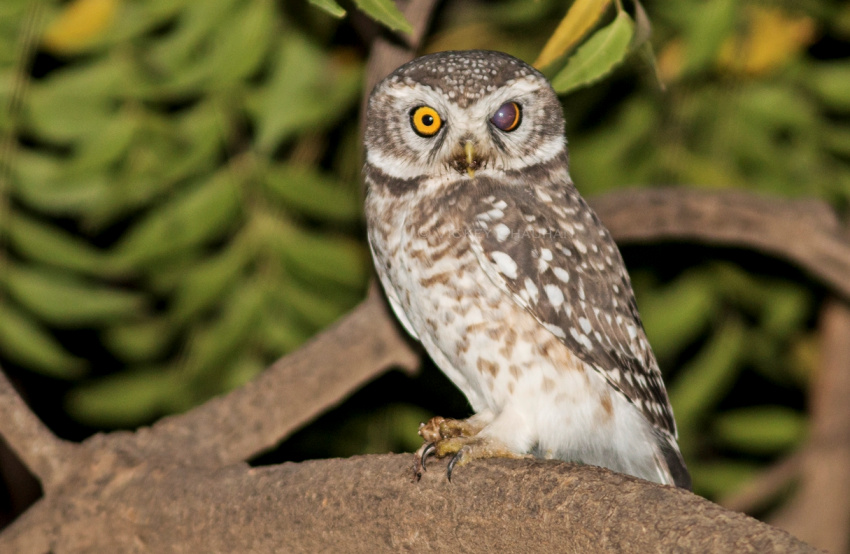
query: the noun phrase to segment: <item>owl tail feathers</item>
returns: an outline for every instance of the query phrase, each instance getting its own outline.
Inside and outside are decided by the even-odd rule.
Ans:
[[[659,452],[656,456],[656,461],[661,471],[667,474],[665,481],[670,481],[678,487],[687,490],[692,490],[692,481],[682,456],[675,438],[671,435],[665,432],[656,432],[657,439],[657,443],[659,447]]]

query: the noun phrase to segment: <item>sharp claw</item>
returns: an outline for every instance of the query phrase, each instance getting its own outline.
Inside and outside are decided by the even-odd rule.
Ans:
[[[423,471],[426,470],[425,463],[428,457],[434,454],[436,447],[434,443],[427,443],[422,453],[422,467]]]
[[[464,452],[466,449],[465,445],[453,456],[449,463],[447,467],[447,478],[450,483],[451,481],[452,473],[456,463],[462,460]]]
[[[414,481],[417,482],[421,479],[422,472],[427,471],[425,463],[428,457],[433,454],[436,448],[433,443],[424,443],[417,451],[414,456]]]

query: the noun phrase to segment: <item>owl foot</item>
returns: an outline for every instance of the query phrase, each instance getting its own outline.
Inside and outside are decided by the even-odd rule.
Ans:
[[[414,459],[414,481],[418,481],[421,477],[422,472],[426,470],[425,464],[428,457],[432,455],[442,458],[453,454],[447,468],[447,477],[450,482],[453,470],[475,459],[496,457],[519,458],[523,456],[510,450],[502,443],[494,439],[476,436],[483,429],[483,425],[472,418],[465,420],[446,419],[441,417],[435,417],[420,426],[419,433],[425,441],[415,454]]]
[[[414,459],[414,481],[418,481],[426,468],[425,464],[428,458],[433,455],[440,457],[456,453],[457,449],[452,450],[454,443],[450,443],[450,439],[470,438],[475,436],[484,426],[475,422],[471,418],[466,420],[449,419],[438,416],[432,418],[426,423],[421,423],[418,433],[425,441],[415,454]]]
[[[510,450],[503,444],[495,439],[478,437],[468,439],[464,445],[460,447],[450,461],[447,467],[447,479],[451,481],[453,470],[457,467],[463,466],[475,459],[488,458],[509,458],[516,459],[533,457],[529,455],[518,454]]]

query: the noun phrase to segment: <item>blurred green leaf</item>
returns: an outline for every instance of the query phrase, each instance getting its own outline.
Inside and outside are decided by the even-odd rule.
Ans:
[[[293,30],[287,34],[287,38],[281,45],[270,82],[267,88],[249,100],[249,108],[258,126],[256,144],[261,151],[271,151],[280,142],[298,131],[309,129],[314,131],[334,120],[351,107],[361,92],[361,77],[359,65],[345,58],[331,59],[314,43]]]
[[[747,273],[740,267],[725,263],[716,263],[711,266],[717,282],[724,284],[723,295],[746,312],[758,318],[764,331],[780,336],[791,334],[809,315],[809,304],[812,296],[798,285],[774,279],[759,278]]]
[[[162,171],[162,178],[176,181],[200,173],[206,173],[210,167],[214,167],[218,156],[225,143],[226,128],[225,123],[226,117],[215,97],[199,103],[191,109],[186,110],[180,114],[169,117],[169,121],[175,124],[173,140],[178,148],[169,160],[169,164],[156,164],[154,159],[150,160],[152,166]]]
[[[67,167],[60,165],[60,160],[39,154],[31,155],[19,153],[13,193],[24,204],[47,214],[69,216],[87,212],[94,206],[98,206],[108,192],[108,183],[104,174],[89,174],[73,176],[59,174]]]
[[[118,47],[142,36],[154,29],[165,25],[180,14],[192,0],[148,0],[142,3],[128,2],[122,2],[119,15],[105,31],[101,41],[104,46]]]
[[[746,118],[746,122],[759,129],[764,129],[770,133],[779,133],[783,131],[811,129],[812,125],[816,120],[814,116],[815,108],[809,100],[795,91],[786,88],[773,85],[754,85],[748,90],[746,95],[741,96],[737,105],[739,114]],[[746,139],[752,140],[752,135]]]
[[[181,271],[182,277],[174,294],[173,318],[183,322],[201,311],[219,303],[226,289],[235,282],[254,253],[244,241],[238,238],[226,249],[209,257],[185,271]]]
[[[109,126],[116,114],[115,98],[137,81],[132,68],[127,59],[117,58],[111,59],[101,59],[85,65],[74,65],[53,73],[48,79],[33,86],[28,93],[25,114],[28,125],[40,138],[61,142],[88,139],[101,133]]]
[[[307,215],[331,221],[353,221],[359,219],[362,211],[358,190],[354,187],[346,186],[329,176],[309,167],[292,165],[279,165],[271,168],[266,172],[264,181],[267,186],[267,190],[286,205]]]
[[[393,30],[411,34],[413,28],[398,9],[392,0],[353,0],[358,8],[374,19]]]
[[[770,286],[771,298],[766,299],[762,324],[765,329],[780,336],[788,336],[801,327],[809,315],[809,308],[812,300],[809,292],[798,285],[786,285],[777,283]]]
[[[830,125],[823,128],[820,137],[824,144],[824,146],[832,152],[840,156],[850,157],[850,129],[842,125]]]
[[[171,324],[165,318],[148,318],[140,320],[113,326],[106,330],[103,340],[109,350],[127,362],[150,362],[163,353],[167,346],[175,340],[174,331]]]
[[[0,60],[0,105],[6,106],[10,104],[15,88],[15,84],[18,77],[14,69],[4,64]],[[13,123],[12,117],[7,117],[0,120],[0,131],[7,132]],[[0,49],[2,49],[2,44],[0,44]]]
[[[715,315],[715,300],[712,277],[703,271],[690,271],[654,294],[641,299],[639,306],[641,316],[653,349],[659,358],[670,357],[678,353],[678,350],[691,343],[699,333],[703,331]]]
[[[117,161],[126,153],[137,130],[137,119],[124,113],[119,113],[108,122],[100,132],[85,138],[79,148],[79,152],[69,165],[69,171],[83,172],[102,169]]]
[[[32,267],[7,263],[0,277],[0,281],[15,300],[46,322],[63,326],[81,326],[125,319],[141,310],[145,304],[141,295],[109,287],[90,281],[85,281],[64,272],[36,269]]]
[[[296,312],[300,319],[316,330],[324,328],[338,319],[342,314],[342,306],[323,295],[317,293],[309,287],[299,283],[293,281],[282,284],[275,289],[272,295],[280,305],[285,305]]]
[[[258,327],[258,332],[262,343],[271,355],[276,358],[295,349],[310,338],[312,329],[309,329],[298,321],[291,313],[287,314],[288,308],[282,309],[268,309],[264,311],[262,323]]]
[[[346,11],[339,4],[333,0],[309,0],[311,4],[318,7],[322,9],[331,15],[338,18],[342,18],[346,15]]]
[[[225,167],[208,180],[175,195],[162,205],[158,206],[130,230],[118,246],[116,255],[123,263],[143,264],[160,257],[178,254],[187,247],[207,242],[222,236],[230,229],[239,211],[240,203],[235,176]]]
[[[193,376],[209,372],[221,374],[226,366],[231,365],[235,353],[247,347],[246,340],[254,334],[267,298],[266,284],[256,282],[249,282],[234,290],[223,305],[222,313],[199,331],[190,346],[185,363],[186,370]]]
[[[227,372],[222,381],[222,388],[225,390],[231,390],[246,384],[261,373],[266,368],[266,364],[255,356],[246,356],[239,359],[236,363],[229,367]]]
[[[630,44],[634,33],[634,24],[630,16],[626,12],[620,11],[612,23],[594,33],[568,60],[566,65],[552,80],[552,86],[558,93],[563,94],[583,86],[589,85],[607,75],[618,65],[622,62],[628,53]]]
[[[850,65],[844,60],[832,62],[821,62],[807,65],[801,84],[810,90],[831,109],[845,113],[850,111]]]
[[[327,279],[348,287],[359,287],[363,285],[370,266],[368,255],[362,244],[346,238],[330,236],[320,236],[293,229],[289,232],[281,235],[278,242],[285,259],[314,277]]]
[[[380,407],[352,419],[347,422],[342,431],[347,440],[341,441],[333,447],[333,455],[346,456],[361,454],[395,452],[412,452],[421,446],[422,441],[417,432],[420,423],[427,421],[434,414],[415,406],[395,403]]]
[[[209,54],[210,44],[220,32],[221,26],[225,24],[237,6],[246,4],[237,0],[208,0],[204,2],[186,2],[174,23],[174,29],[149,46],[147,63],[158,69],[161,75],[170,76],[180,73],[182,69],[191,68],[199,59]]]
[[[654,140],[654,132],[657,127],[657,110],[650,102],[643,98],[634,98],[627,103],[622,110],[613,115],[611,125],[617,128],[617,134],[602,130],[586,134],[581,141],[570,142],[570,160],[577,160],[581,163],[571,163],[570,170],[579,189],[584,196],[640,184],[642,179],[639,170],[640,159],[650,162],[659,154],[646,146]],[[616,166],[611,165],[611,160],[620,160]]]
[[[213,41],[211,51],[202,63],[209,69],[214,82],[228,84],[247,77],[255,71],[272,44],[271,40],[274,32],[274,2],[270,0],[256,0],[238,4],[241,8],[230,14],[227,21],[227,33],[218,33],[217,39]]]
[[[11,213],[6,222],[10,243],[20,255],[30,261],[74,271],[81,274],[94,276],[103,273],[107,266],[105,254],[78,237],[46,222],[30,218],[19,213]],[[4,222],[0,220],[0,229],[4,228]]]
[[[25,14],[28,8],[32,8],[30,0],[8,0],[0,5],[0,22],[7,28],[14,28],[13,24],[21,21],[21,17]]]
[[[779,406],[757,406],[755,407],[738,409],[720,414],[714,425],[714,435],[720,444],[740,452],[763,455],[774,455],[789,451],[803,440],[807,427],[806,416],[792,409]]]
[[[673,406],[680,432],[680,442],[683,452],[694,445],[690,442],[698,435],[697,426],[726,394],[733,385],[741,368],[740,364],[747,338],[743,326],[735,320],[728,320],[715,333],[709,341],[689,363],[683,367],[676,380],[668,388],[670,400]]]
[[[481,11],[481,19],[504,26],[509,26],[525,24],[536,25],[542,20],[546,23],[546,29],[553,28],[555,9],[558,14],[563,13],[563,3],[558,0],[539,0],[531,2],[527,0],[506,0],[487,4],[486,10]],[[522,59],[530,59],[534,56],[532,52],[529,56],[521,56]],[[541,45],[535,43],[536,51],[539,52]]]
[[[688,18],[688,27],[686,35],[686,54],[684,62],[683,73],[690,73],[703,70],[713,65],[723,42],[729,38],[736,25],[739,6],[737,0],[716,0],[712,2],[704,2],[691,5],[688,10],[684,12]]]
[[[129,370],[113,374],[82,385],[71,391],[66,398],[65,408],[76,420],[90,425],[111,428],[137,425],[141,422],[147,422],[162,414],[170,398],[178,396],[184,392],[182,383],[174,373],[157,368]]]
[[[15,362],[44,375],[62,379],[75,379],[84,375],[85,362],[67,353],[62,347],[45,329],[6,302],[0,301],[0,348],[4,356]]]

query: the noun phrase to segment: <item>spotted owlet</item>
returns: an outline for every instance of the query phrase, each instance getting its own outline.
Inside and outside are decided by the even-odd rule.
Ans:
[[[377,271],[393,310],[407,331],[420,342],[442,371],[465,394],[476,414],[465,420],[434,418],[419,429],[425,441],[414,460],[418,478],[429,455],[453,455],[448,471],[475,458],[537,456],[598,465],[660,483],[689,488],[690,478],[677,445],[675,422],[660,371],[645,335],[623,260],[607,229],[579,194],[570,177],[562,108],[548,81],[528,64],[500,52],[460,51],[426,55],[399,68],[376,86],[370,97],[366,117],[364,178],[367,186],[365,206],[369,240]]]

